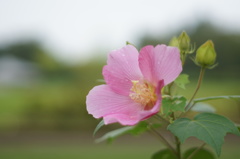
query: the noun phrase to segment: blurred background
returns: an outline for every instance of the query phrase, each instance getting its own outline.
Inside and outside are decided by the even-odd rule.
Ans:
[[[0,159],[62,159],[69,158],[73,159],[116,158],[148,158],[162,147],[153,137],[147,134],[139,137],[132,137],[126,136],[119,139],[111,145],[106,145],[105,143],[95,144],[92,133],[99,120],[95,119],[86,112],[85,98],[91,88],[102,83],[97,80],[102,78],[101,71],[106,62],[106,56],[111,50],[123,47],[126,41],[130,41],[139,48],[148,44],[155,45],[160,43],[167,44],[172,36],[178,36],[184,29],[198,47],[208,39],[213,40],[217,53],[218,66],[212,70],[207,70],[203,85],[199,92],[198,97],[222,95],[240,95],[240,82],[240,0],[194,0],[171,1],[153,0],[146,1],[140,0],[134,0],[130,1],[92,0],[85,1],[81,0],[44,0],[40,1],[24,0],[8,0],[0,2],[0,131]],[[240,100],[217,100],[208,103],[215,107],[218,113],[226,116],[235,122],[240,124]],[[240,138],[229,134],[225,139],[221,158],[236,159],[240,156]],[[187,85],[187,90],[179,90],[179,94],[183,94],[189,97],[194,90],[200,67],[195,66],[189,57],[184,72],[190,75],[191,84]],[[113,124],[102,129],[97,136],[102,135],[104,131],[110,130],[119,125]],[[186,145],[197,144],[194,140],[188,140]]]

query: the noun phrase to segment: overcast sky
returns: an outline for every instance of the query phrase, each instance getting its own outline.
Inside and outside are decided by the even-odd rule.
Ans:
[[[57,53],[57,57],[71,61],[82,60],[92,56],[91,52],[95,51],[99,48],[107,52],[113,49],[121,48],[127,40],[136,43],[139,36],[146,31],[152,34],[156,33],[163,34],[168,33],[176,29],[184,29],[185,24],[198,22],[201,19],[206,18],[219,27],[240,31],[240,0],[117,0],[51,0],[0,0],[0,46],[20,39],[32,37],[40,39],[47,48]]]

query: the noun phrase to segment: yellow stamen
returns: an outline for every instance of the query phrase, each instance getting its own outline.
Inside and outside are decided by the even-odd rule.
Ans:
[[[130,98],[136,102],[141,104],[142,105],[143,105],[145,110],[149,110],[150,109],[155,105],[157,98],[155,91],[155,87],[150,84],[145,82],[141,83],[138,81],[132,81],[133,85],[131,89],[132,92],[129,94]]]

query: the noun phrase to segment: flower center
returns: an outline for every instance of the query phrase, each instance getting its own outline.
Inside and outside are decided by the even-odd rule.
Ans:
[[[132,91],[129,95],[131,99],[138,103],[142,104],[144,106],[144,110],[148,110],[150,109],[156,104],[157,98],[155,91],[155,87],[151,85],[148,83],[141,83],[138,81],[132,81],[133,85],[131,89],[130,90]]]

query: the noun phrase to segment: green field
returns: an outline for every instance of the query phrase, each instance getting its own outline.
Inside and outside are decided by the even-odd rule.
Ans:
[[[78,83],[54,82],[52,83],[45,83],[27,88],[2,88],[0,92],[0,159],[94,159],[98,158],[103,159],[148,159],[155,152],[163,148],[163,145],[150,136],[145,135],[137,137],[125,136],[118,139],[117,141],[110,145],[103,143],[98,144],[94,143],[94,139],[91,135],[98,121],[87,114],[85,106],[85,97],[88,91],[93,86],[101,83],[94,82],[89,85]],[[236,95],[240,93],[238,81],[229,79],[224,81],[213,81],[205,79],[202,86],[197,96],[200,97],[222,95]],[[239,100],[218,100],[208,102],[215,107],[218,113],[226,116],[236,122],[240,123],[240,104]],[[240,155],[240,137],[230,135],[225,138],[226,143],[223,146],[221,159],[238,159]],[[189,97],[194,90],[196,82],[192,81],[185,90],[179,90],[178,93],[183,94]],[[198,146],[198,142],[187,141],[183,148],[185,149],[193,144]],[[113,129],[111,126],[106,129]],[[73,134],[71,132],[78,132]],[[103,128],[103,131],[107,130]]]
[[[10,143],[6,143],[6,145],[1,144],[0,151],[0,158],[3,159],[97,159],[95,158],[104,159],[120,159],[124,158],[129,159],[149,159],[152,154],[160,149],[165,148],[161,144],[152,137],[148,135],[144,135],[137,137],[132,137],[126,136],[119,139],[111,144],[101,143],[97,144],[93,143],[93,138],[89,135],[66,134],[62,135],[53,136],[54,134],[47,135],[43,133],[41,136],[31,134],[27,137],[23,136]],[[239,148],[240,138],[230,135],[229,134],[225,140],[226,142],[223,147],[222,151],[222,155],[220,159],[238,159],[240,155]],[[187,141],[183,148],[184,149],[192,145],[200,145],[199,141],[193,140],[187,140]],[[209,150],[213,150],[211,148],[207,147]]]

